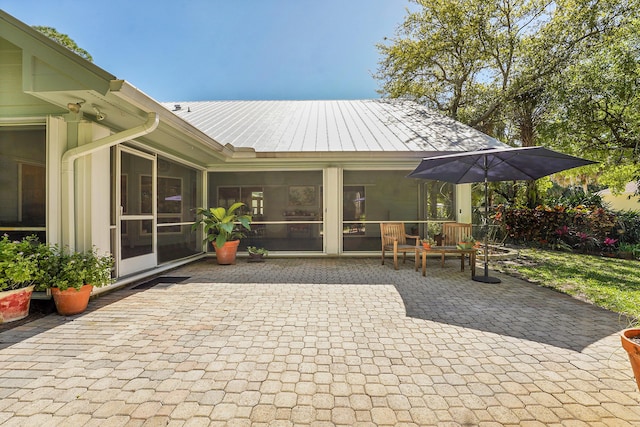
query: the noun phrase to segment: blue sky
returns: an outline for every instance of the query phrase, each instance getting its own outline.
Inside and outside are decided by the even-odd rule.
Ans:
[[[0,8],[29,25],[51,26],[68,35],[91,54],[96,64],[119,78],[126,80],[158,101],[276,99],[354,99],[377,98],[379,83],[372,76],[381,57],[375,45],[394,35],[406,15],[406,9],[416,7],[407,0],[133,0],[92,1],[61,0],[0,0]]]

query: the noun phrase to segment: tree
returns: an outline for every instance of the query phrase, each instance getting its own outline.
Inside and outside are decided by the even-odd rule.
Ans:
[[[53,40],[77,54],[88,61],[93,62],[92,56],[85,50],[81,48],[66,34],[60,33],[56,29],[52,27],[42,26],[33,26],[33,28]]]
[[[599,182],[616,190],[622,190],[627,182],[640,179],[640,19],[635,19],[615,30],[598,49],[593,49],[579,61],[569,67],[561,74],[552,87],[554,110],[549,114],[549,119],[541,128],[542,138],[567,152],[587,154],[602,160],[599,170]]]
[[[586,54],[599,49],[618,28],[625,27],[637,9],[637,0],[500,0],[494,3],[483,0],[412,0],[421,7],[418,11],[410,13],[390,44],[377,45],[383,57],[376,77],[382,81],[382,94],[392,97],[408,97],[513,145],[522,146],[539,145],[539,131],[555,98],[549,92],[549,88],[567,68],[579,62]],[[528,205],[537,203],[533,184],[529,184]]]

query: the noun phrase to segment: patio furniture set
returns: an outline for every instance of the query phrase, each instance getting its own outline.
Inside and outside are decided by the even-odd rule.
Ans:
[[[407,253],[413,253],[415,270],[417,271],[420,264],[422,272],[422,276],[426,276],[427,254],[435,254],[440,255],[441,263],[441,267],[444,267],[445,257],[448,254],[459,255],[461,263],[461,271],[464,271],[465,261],[468,255],[471,272],[471,277],[475,277],[475,269],[477,248],[460,248],[456,243],[462,240],[466,236],[471,236],[471,224],[453,223],[443,223],[443,239],[439,245],[426,248],[420,245],[420,236],[406,234],[404,223],[400,222],[380,223],[382,246],[381,262],[384,266],[386,252],[393,252],[394,268],[398,270],[398,257],[401,253],[403,257],[403,263],[405,262]],[[409,240],[416,240],[414,245],[408,243]]]

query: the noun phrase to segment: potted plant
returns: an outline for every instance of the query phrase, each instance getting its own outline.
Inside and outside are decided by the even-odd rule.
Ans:
[[[625,328],[621,333],[621,340],[622,346],[627,352],[639,392],[640,390],[640,327]]]
[[[248,262],[264,262],[264,258],[269,255],[268,254],[268,250],[264,248],[258,248],[254,246],[248,246],[247,251],[249,255]]]
[[[29,312],[30,302],[38,267],[35,251],[38,245],[36,237],[28,237],[20,241],[11,241],[5,233],[0,240],[0,323],[9,322],[19,320],[27,316]]]
[[[471,249],[474,247],[475,243],[475,239],[471,236],[467,236],[457,243],[458,250],[459,249]]]
[[[425,238],[421,240],[422,245],[424,249],[430,249],[432,248],[430,247],[435,245],[435,241],[431,238]]]
[[[93,287],[101,287],[112,282],[111,273],[114,263],[113,258],[109,255],[98,255],[95,248],[82,252],[70,252],[60,249],[56,246],[48,246],[48,251],[41,254],[40,261],[43,270],[40,274],[42,287],[50,288],[59,315],[70,315],[82,313],[87,307]]]
[[[198,208],[196,213],[203,216],[195,222],[191,229],[195,231],[202,223],[204,226],[205,242],[212,242],[215,251],[218,264],[224,265],[235,264],[237,251],[238,246],[241,238],[245,237],[245,230],[250,230],[251,216],[247,214],[243,214],[238,210],[246,205],[241,202],[237,202],[227,209],[223,207],[211,208]]]

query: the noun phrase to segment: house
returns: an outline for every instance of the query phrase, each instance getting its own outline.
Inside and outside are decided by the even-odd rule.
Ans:
[[[633,182],[626,183],[624,191],[618,194],[613,193],[609,188],[602,190],[597,193],[602,197],[603,202],[607,204],[612,209],[621,211],[625,210],[634,211],[640,211],[640,197],[638,191],[638,182]]]
[[[0,232],[16,237],[37,233],[45,241],[77,249],[95,248],[115,255],[117,287],[207,255],[200,233],[191,231],[196,207],[224,205],[243,200],[254,217],[254,227],[240,248],[259,244],[280,255],[343,256],[378,252],[380,243],[379,221],[403,221],[415,232],[425,236],[431,224],[447,220],[471,222],[470,187],[405,178],[423,157],[442,153],[504,146],[500,142],[412,102],[385,100],[338,101],[239,101],[159,103],[129,83],[87,61],[0,10],[0,192]]]

